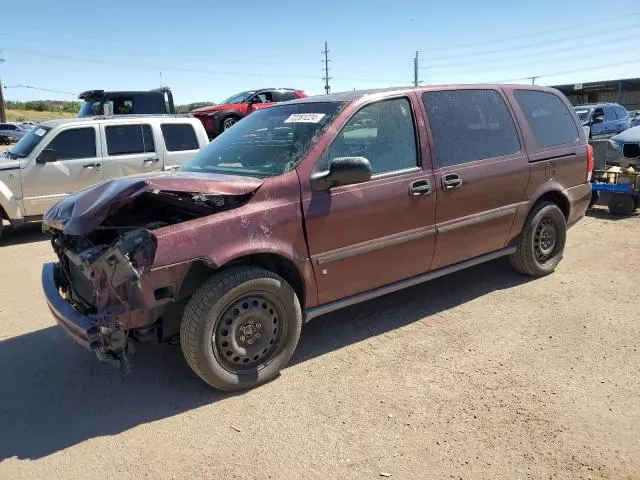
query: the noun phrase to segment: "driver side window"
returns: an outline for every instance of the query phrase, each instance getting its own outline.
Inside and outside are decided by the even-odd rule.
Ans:
[[[60,161],[81,158],[89,158],[96,157],[96,135],[94,127],[70,129],[61,132],[52,140],[46,148],[55,150],[56,154],[56,160]]]
[[[374,175],[418,166],[415,128],[410,101],[406,98],[397,98],[378,102],[365,106],[353,115],[332,143],[321,159],[322,169],[327,170],[332,159],[343,157],[365,157],[370,163]]]

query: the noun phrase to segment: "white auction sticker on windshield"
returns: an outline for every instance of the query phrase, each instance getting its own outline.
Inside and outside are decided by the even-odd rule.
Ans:
[[[36,129],[35,134],[38,136],[42,137],[46,132],[46,130],[41,128],[37,130]]]
[[[296,114],[293,114],[288,117],[283,123],[317,123],[326,115],[321,113],[300,113]]]

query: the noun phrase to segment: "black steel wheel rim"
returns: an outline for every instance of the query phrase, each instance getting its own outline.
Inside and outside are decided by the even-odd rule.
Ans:
[[[285,313],[284,306],[276,297],[266,292],[261,292],[244,295],[230,302],[217,319],[212,336],[212,346],[214,354],[223,367],[233,373],[264,368],[277,354],[284,340],[286,332]]]
[[[546,216],[541,219],[536,227],[533,240],[534,246],[534,252],[536,260],[542,265],[554,257],[557,243],[557,231],[555,223],[552,218]]]

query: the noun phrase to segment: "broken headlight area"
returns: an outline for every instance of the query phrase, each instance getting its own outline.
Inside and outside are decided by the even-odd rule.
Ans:
[[[139,304],[142,297],[139,293],[141,276],[153,263],[157,246],[155,237],[149,230],[139,229],[120,234],[109,244],[95,244],[91,239],[84,236],[69,236],[59,233],[53,233],[53,247],[60,261],[59,284],[66,298],[82,313],[90,315],[110,310],[114,312],[134,308]]]

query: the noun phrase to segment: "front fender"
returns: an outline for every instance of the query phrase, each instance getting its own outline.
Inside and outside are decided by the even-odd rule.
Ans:
[[[24,222],[24,215],[21,207],[21,203],[15,196],[12,189],[10,187],[10,181],[10,177],[8,178],[0,178],[0,205],[8,217],[12,225],[18,225]],[[5,177],[12,174],[4,174]]]

